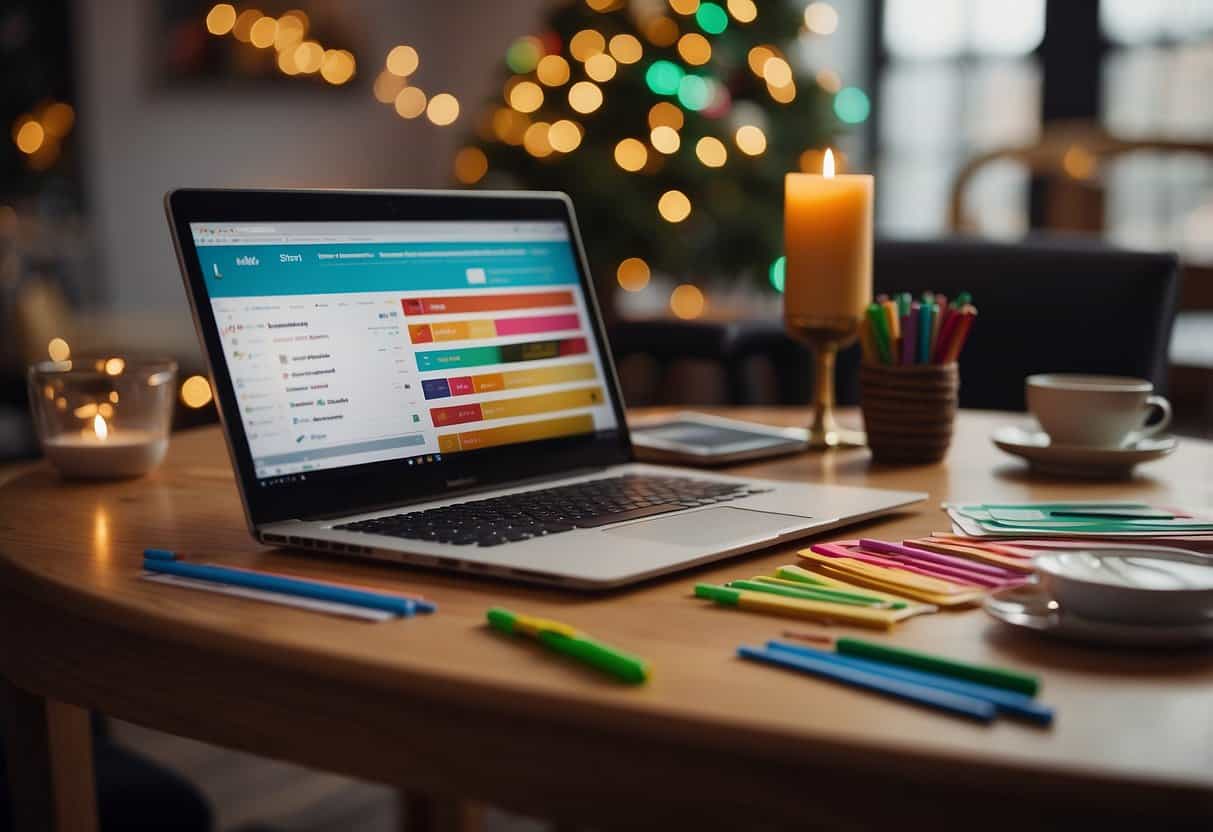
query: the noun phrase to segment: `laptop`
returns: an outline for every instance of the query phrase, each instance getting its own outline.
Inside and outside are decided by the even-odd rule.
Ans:
[[[612,588],[876,516],[925,499],[922,494],[753,478],[636,463],[615,373],[571,203],[563,193],[420,191],[178,190],[165,196],[168,218],[237,479],[249,530],[263,543],[580,589]]]

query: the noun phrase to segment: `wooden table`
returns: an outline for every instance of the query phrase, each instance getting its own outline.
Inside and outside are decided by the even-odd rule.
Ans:
[[[687,826],[871,828],[911,819],[924,826],[969,823],[998,828],[1140,820],[1158,828],[1213,823],[1213,652],[1120,652],[1045,641],[1008,632],[976,610],[910,620],[887,640],[975,661],[1032,669],[1044,678],[1043,700],[1059,708],[1051,730],[1003,720],[986,727],[733,658],[735,647],[779,635],[783,620],[713,607],[690,597],[694,581],[746,577],[794,560],[793,548],[760,553],[604,596],[588,596],[259,547],[248,538],[218,429],[204,429],[175,436],[165,467],[143,480],[97,485],[66,484],[41,466],[0,486],[0,674],[5,676],[10,766],[26,828],[89,828],[94,819],[86,713],[91,708],[153,728],[432,794],[453,795],[594,828]],[[1153,502],[1213,506],[1213,444],[1193,441],[1128,482],[1091,484],[1037,480],[989,444],[988,433],[1011,416],[963,412],[949,459],[938,466],[890,469],[871,466],[866,450],[795,457],[739,469],[754,476],[928,490],[932,500],[917,510],[865,525],[865,533],[899,539],[946,528],[941,499],[1139,498]],[[143,582],[136,578],[145,546],[160,546],[222,562],[421,591],[441,607],[436,615],[373,625]],[[656,676],[642,688],[622,687],[534,647],[485,630],[483,612],[493,603],[564,619],[653,661]],[[730,413],[786,425],[804,422],[802,411],[768,409]]]

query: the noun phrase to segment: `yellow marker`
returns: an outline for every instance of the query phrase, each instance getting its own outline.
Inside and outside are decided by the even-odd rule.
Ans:
[[[877,629],[890,630],[895,623],[914,614],[913,610],[905,609],[898,610],[845,605],[827,602],[793,598],[708,584],[698,584],[695,588],[695,596],[709,599],[723,605],[788,617],[857,625]]]
[[[959,606],[976,602],[984,597],[985,592],[897,570],[891,570],[851,560],[821,556],[806,549],[797,554],[812,566],[815,574],[819,573],[844,579],[859,586],[873,588],[941,606]]]

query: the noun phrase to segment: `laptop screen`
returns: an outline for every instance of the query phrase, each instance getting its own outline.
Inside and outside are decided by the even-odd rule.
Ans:
[[[612,433],[618,425],[566,223],[558,221],[465,221],[189,223],[257,479],[264,485],[296,481],[303,472],[394,460],[429,467],[478,450],[563,437]]]

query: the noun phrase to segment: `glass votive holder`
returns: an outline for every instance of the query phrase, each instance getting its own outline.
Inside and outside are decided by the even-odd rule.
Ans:
[[[164,458],[168,445],[176,387],[177,363],[168,359],[142,359],[111,356],[42,362],[29,367],[28,379],[31,410],[43,453],[66,479],[115,479],[142,476],[157,466]]]

